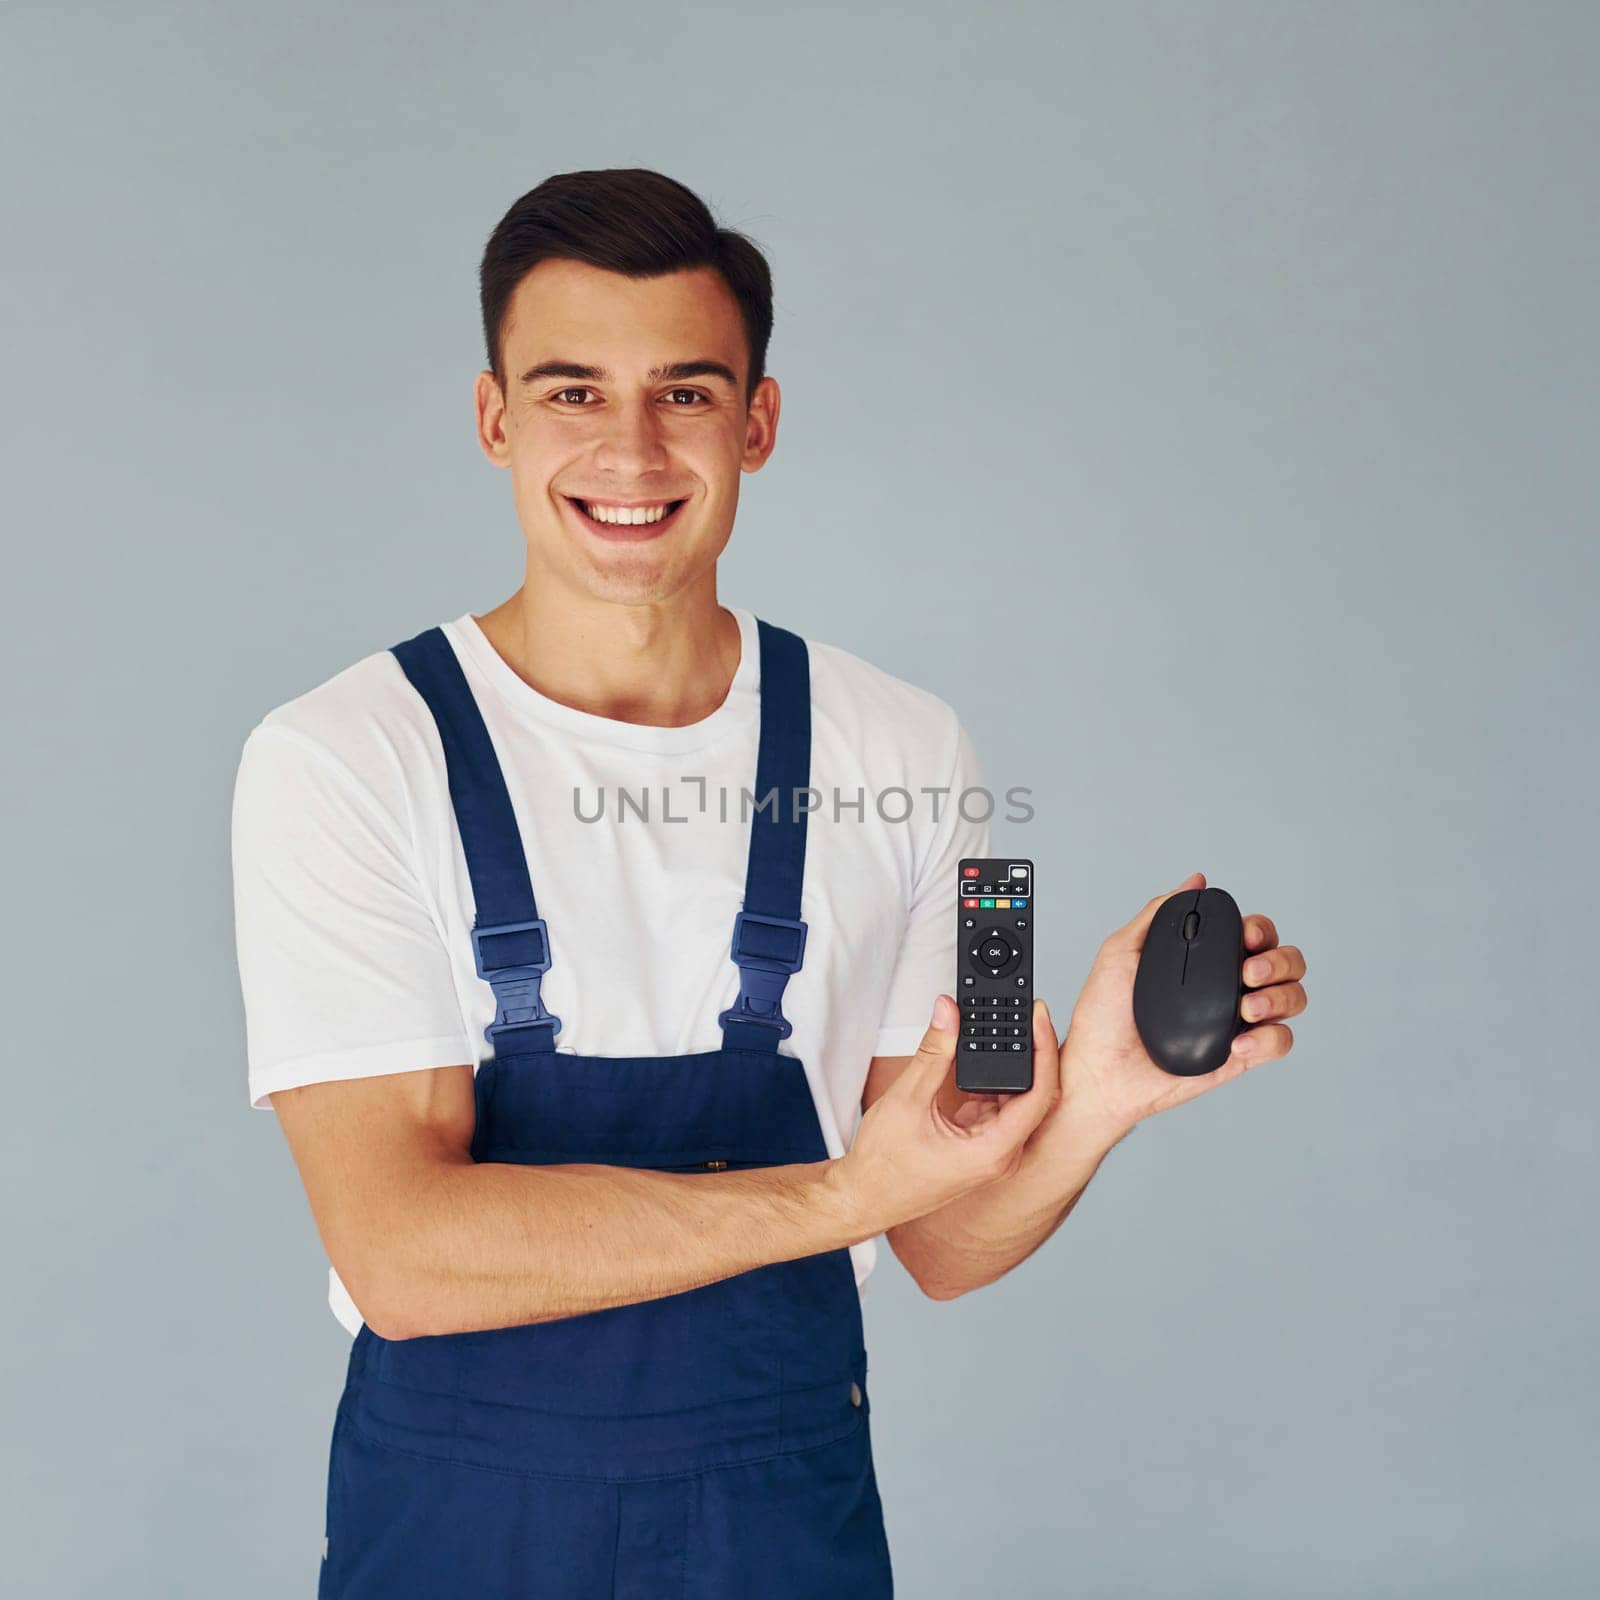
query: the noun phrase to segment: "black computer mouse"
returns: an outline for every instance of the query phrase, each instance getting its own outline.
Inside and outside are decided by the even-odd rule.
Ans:
[[[1158,908],[1147,932],[1133,988],[1133,1012],[1137,1031],[1149,1055],[1167,1073],[1183,1076],[1201,1075],[1217,1068],[1229,1057],[1234,1036],[1247,1026],[1238,1009],[1243,993],[1243,920],[1233,896],[1219,887],[1211,887],[1174,893]]]

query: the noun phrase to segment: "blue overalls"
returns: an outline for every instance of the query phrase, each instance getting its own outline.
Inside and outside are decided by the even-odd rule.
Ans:
[[[750,1270],[685,1292],[540,1323],[389,1341],[363,1324],[354,1341],[332,1435],[320,1600],[886,1600],[893,1595],[890,1561],[871,1449],[863,1325],[850,1254],[846,1247]],[[391,648],[438,725],[474,898],[476,970],[494,986],[498,1015],[487,1031],[493,1055],[476,1072],[473,1160],[532,1164],[594,1163],[701,1173],[829,1159],[801,1061],[777,1049],[792,1028],[780,1009],[785,981],[801,964],[807,930],[800,917],[807,819],[791,798],[810,783],[811,706],[808,649],[797,635],[760,621],[760,732],[745,895],[731,935],[741,994],[721,1016],[722,1048],[672,1057],[587,1057],[555,1051],[560,1021],[543,1007],[538,988],[553,958],[506,787],[489,735],[450,643],[437,627]]]

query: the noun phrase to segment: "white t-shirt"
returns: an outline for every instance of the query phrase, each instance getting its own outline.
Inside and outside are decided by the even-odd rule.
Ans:
[[[491,1053],[483,1031],[494,1015],[493,992],[473,967],[471,883],[450,803],[443,751],[431,712],[386,647],[267,713],[246,738],[235,782],[232,840],[237,951],[246,1017],[250,1106],[271,1110],[270,1092],[307,1083],[479,1062]],[[759,643],[754,615],[734,606],[743,652],[726,698],[707,718],[679,728],[641,725],[595,716],[547,699],[516,675],[468,613],[444,625],[501,762],[551,947],[541,995],[562,1022],[556,1049],[591,1056],[673,1056],[720,1048],[719,1013],[733,1003],[740,984],[728,947],[744,891],[759,724]],[[801,915],[809,926],[803,968],[788,980],[782,1007],[794,1030],[778,1049],[803,1061],[829,1156],[842,1155],[853,1137],[870,1058],[916,1050],[938,993],[955,986],[955,885],[960,858],[989,854],[988,804],[973,746],[948,703],[838,648],[808,640],[812,701],[811,785],[819,794],[809,818]],[[352,1334],[362,1317],[331,1266],[328,1300]],[[875,1238],[850,1247],[860,1293],[877,1257]]]

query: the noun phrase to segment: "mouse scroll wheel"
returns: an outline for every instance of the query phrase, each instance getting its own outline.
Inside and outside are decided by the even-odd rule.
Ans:
[[[1185,916],[1182,928],[1183,939],[1187,942],[1192,942],[1197,937],[1201,920],[1197,912],[1191,911]]]

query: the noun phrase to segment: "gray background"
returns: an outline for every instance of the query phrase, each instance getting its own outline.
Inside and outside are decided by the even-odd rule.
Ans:
[[[1004,1281],[949,1305],[925,1301],[886,1249],[867,1304],[878,1470],[904,1596],[1580,1595],[1598,1584],[1595,1219],[1600,1203],[1592,991],[1596,547],[1596,9],[1546,5],[842,6],[6,6],[0,16],[4,321],[7,1107],[0,1144],[9,1215],[3,1277],[5,1588],[19,1596],[310,1597],[319,1564],[328,1433],[349,1342],[324,1304],[325,1260],[275,1120],[248,1109],[226,842],[242,738],[263,711],[434,620],[499,602],[522,576],[509,484],[473,445],[477,256],[503,209],[551,171],[641,164],[678,176],[770,254],[778,292],[771,364],[785,395],[776,456],[745,488],[720,593],[947,696],[973,729],[993,785],[1030,784],[1038,815],[1009,835],[1050,873],[1041,986],[1063,1024],[1099,939],[1197,867],[1308,952],[1310,1001],[1291,1057],[1147,1124],[1113,1153],[1064,1230]],[[984,630],[964,623],[993,579],[1012,596]]]

